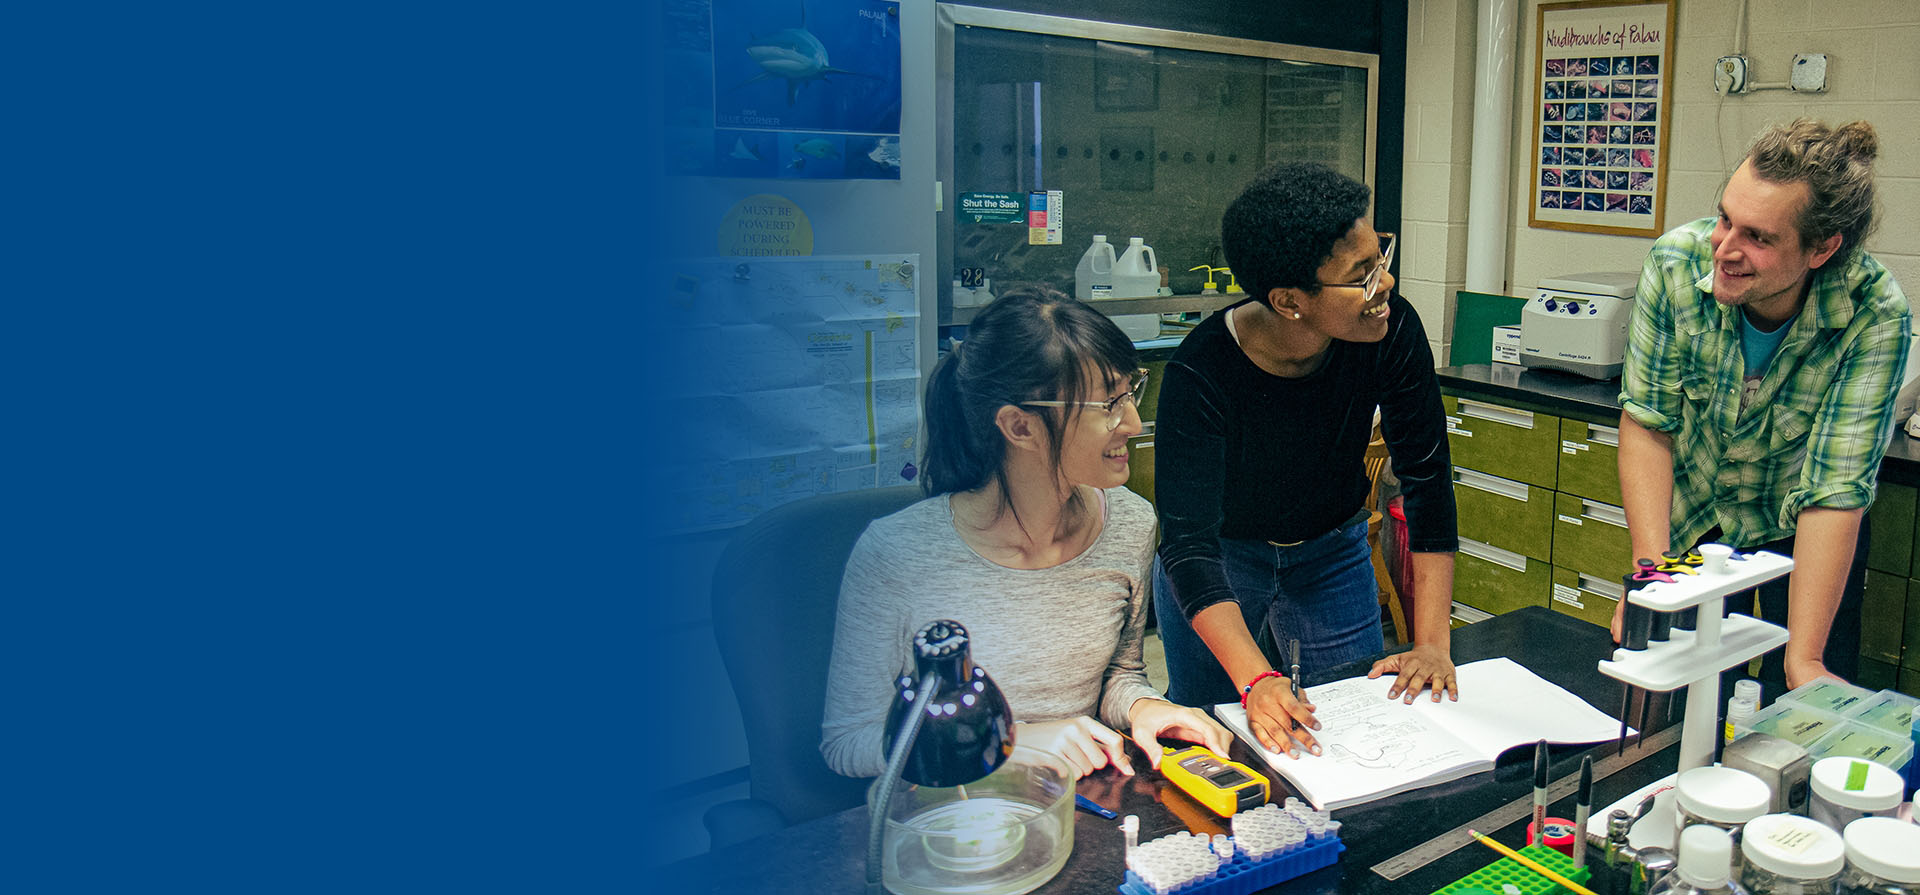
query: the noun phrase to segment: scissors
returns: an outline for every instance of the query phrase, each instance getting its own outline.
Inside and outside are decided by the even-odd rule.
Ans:
[[[1664,566],[1660,566],[1650,559],[1639,559],[1635,564],[1639,567],[1628,577],[1629,581],[1642,583],[1651,582],[1673,583],[1674,579],[1673,575]]]

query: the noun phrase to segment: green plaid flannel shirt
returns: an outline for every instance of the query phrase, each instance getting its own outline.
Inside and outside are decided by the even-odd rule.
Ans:
[[[1645,262],[1633,314],[1619,400],[1627,413],[1644,428],[1673,435],[1674,489],[1670,532],[1673,545],[1691,545],[1717,524],[1729,544],[1746,548],[1793,535],[1799,511],[1809,506],[1845,509],[1868,507],[1874,499],[1876,474],[1891,436],[1893,403],[1907,359],[1911,321],[1907,299],[1889,271],[1863,250],[1814,273],[1807,301],[1764,374],[1757,395],[1741,410],[1744,373],[1739,309],[1719,305],[1712,297],[1712,217],[1679,227],[1657,240]]]

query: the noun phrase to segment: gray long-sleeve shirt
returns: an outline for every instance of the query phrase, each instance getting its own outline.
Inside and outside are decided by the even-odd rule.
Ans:
[[[1129,708],[1140,698],[1161,698],[1146,681],[1141,648],[1154,544],[1155,511],[1146,500],[1121,487],[1105,491],[1106,523],[1094,543],[1076,558],[1049,569],[1017,571],[985,560],[963,542],[954,528],[949,496],[928,498],[871,524],[855,546],[843,577],[822,729],[822,753],[830,768],[847,776],[875,776],[884,770],[883,729],[896,678],[911,669],[909,638],[926,623],[946,617],[960,622],[970,633],[974,660],[1001,687],[1018,721],[1046,721],[1090,715],[1125,733]]]

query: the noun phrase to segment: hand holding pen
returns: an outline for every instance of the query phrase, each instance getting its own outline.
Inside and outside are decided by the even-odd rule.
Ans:
[[[1293,680],[1275,671],[1266,671],[1243,688],[1243,702],[1247,711],[1249,726],[1262,745],[1270,752],[1283,753],[1296,758],[1303,752],[1315,755],[1321,754],[1321,749],[1310,731],[1321,729],[1313,715],[1314,705],[1305,702]]]

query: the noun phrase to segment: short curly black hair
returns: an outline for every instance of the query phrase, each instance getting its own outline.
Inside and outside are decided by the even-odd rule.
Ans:
[[[1274,288],[1296,288],[1315,294],[1318,268],[1331,256],[1334,246],[1370,208],[1370,188],[1319,163],[1280,163],[1264,171],[1228,206],[1222,221],[1222,249],[1235,277],[1251,295],[1265,304]]]

